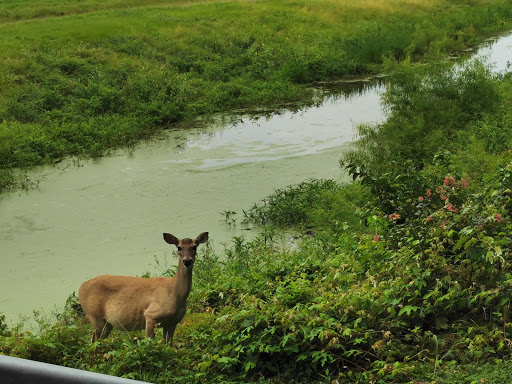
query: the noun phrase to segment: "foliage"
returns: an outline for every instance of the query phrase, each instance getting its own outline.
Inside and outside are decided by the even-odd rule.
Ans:
[[[344,222],[349,222],[354,225],[358,224],[359,218],[355,213],[356,206],[364,201],[365,196],[363,191],[355,185],[342,185],[333,180],[317,180],[313,179],[285,188],[276,190],[270,195],[243,212],[244,218],[243,223],[257,225],[273,225],[283,227],[320,228],[324,229],[339,226]]]
[[[267,224],[252,241],[236,236],[221,256],[204,246],[195,266],[194,288],[189,299],[189,312],[177,329],[174,346],[163,345],[160,340],[141,339],[141,333],[113,333],[107,340],[89,344],[91,329],[79,312],[75,296],[70,297],[63,312],[46,318],[37,313],[38,332],[6,327],[0,318],[0,353],[158,383],[177,382],[298,382],[389,383],[509,382],[512,374],[508,367],[512,352],[510,309],[512,301],[512,161],[509,134],[512,78],[493,75],[481,62],[454,69],[438,62],[420,68],[406,59],[398,63],[388,60],[393,72],[385,97],[390,115],[383,125],[361,127],[362,141],[342,160],[355,182],[344,186],[332,180],[313,180],[279,190],[245,212],[246,219],[258,225]],[[99,118],[111,129],[115,119],[111,109],[133,107],[153,124],[160,118],[170,119],[184,112],[163,103],[156,105],[158,113],[150,114],[152,100],[141,77],[121,65],[98,83],[84,81],[80,91],[87,95],[83,107],[91,118],[78,122],[85,132],[94,132],[108,142],[111,136],[101,134]],[[423,27],[415,27],[412,36],[415,43],[393,53],[395,57],[473,40],[474,29],[459,25],[456,37],[447,39],[440,25],[425,21]],[[296,81],[309,80],[304,69],[291,71],[286,65],[273,67],[281,53],[257,40],[239,40],[236,46],[268,61],[247,61],[253,67],[248,75],[267,80],[278,67]],[[2,122],[2,136],[17,130],[33,135],[23,142],[43,158],[49,146],[60,152],[61,141],[37,141],[45,133],[35,121],[41,117],[15,103],[6,104],[24,120]],[[213,57],[229,57],[220,41],[206,38],[201,48],[213,55],[211,61],[189,61],[180,71],[188,81],[199,81],[183,73],[196,72],[207,78],[224,75],[216,70]],[[184,95],[172,92],[175,80],[156,72],[148,79],[159,95]],[[505,16],[488,4],[485,11],[469,2],[456,2],[474,16],[496,21]],[[269,4],[263,17],[271,25],[286,16],[296,21],[306,16]],[[48,124],[76,108],[56,99],[65,107],[45,111]],[[313,5],[310,11],[327,24],[338,4],[335,0],[322,2],[331,11],[321,15]],[[116,75],[129,80],[130,89],[141,98],[125,98],[127,89],[108,82]],[[119,44],[134,56],[145,47],[127,39]],[[237,14],[238,3],[219,4],[219,21],[227,11]],[[364,36],[377,36],[379,29],[370,21],[362,27]],[[30,92],[17,95],[39,109],[41,100],[52,101],[52,97],[31,100]],[[174,269],[163,262],[156,262],[159,275],[171,276]],[[299,229],[299,237],[283,240],[281,229]],[[55,122],[54,131],[66,139],[67,128]],[[373,11],[380,13],[389,8],[376,0]],[[67,72],[80,69],[80,61],[64,66]],[[115,123],[122,125],[135,115],[123,116]],[[85,147],[91,138],[84,132],[83,141]],[[299,63],[310,55],[292,57]],[[225,211],[226,220],[232,219],[232,211]],[[328,69],[320,66],[318,72],[323,76]],[[357,30],[349,41],[357,43]],[[142,101],[139,106],[129,103],[134,100]],[[252,10],[260,4],[247,6]]]
[[[419,57],[432,49],[455,52],[473,46],[489,33],[505,30],[510,26],[510,3],[506,0],[476,3],[470,7],[447,0],[432,1],[419,7],[412,0],[372,1],[365,3],[330,0],[315,2],[275,1],[247,2],[231,1],[185,2],[180,0],[131,2],[85,0],[81,2],[63,0],[55,2],[0,2],[0,94],[0,169],[48,163],[64,156],[103,156],[112,148],[131,145],[176,122],[240,108],[263,108],[276,111],[285,103],[312,104],[311,82],[331,80],[349,74],[371,73],[382,69],[383,57],[401,59],[409,55]],[[6,186],[15,181],[2,171],[0,185]]]
[[[465,145],[468,130],[473,130],[473,125],[478,125],[478,134],[487,147],[497,147],[494,130],[488,126],[482,118],[494,114],[503,104],[502,98],[506,93],[502,91],[500,75],[492,74],[490,68],[477,60],[459,67],[443,62],[418,68],[406,60],[399,63],[392,61],[387,65],[392,71],[388,88],[383,97],[384,104],[390,115],[385,124],[378,127],[362,125],[359,129],[360,139],[357,143],[355,149],[346,154],[344,161],[354,174],[354,168],[363,166],[380,173],[389,169],[389,163],[395,164],[399,171],[405,161],[419,168],[432,163],[445,153],[458,150],[457,146]],[[507,125],[494,120],[494,124]]]

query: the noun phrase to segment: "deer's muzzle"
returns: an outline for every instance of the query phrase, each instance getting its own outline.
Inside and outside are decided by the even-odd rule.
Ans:
[[[187,259],[183,259],[183,262],[186,267],[188,267],[192,265],[194,261],[192,258],[185,258]]]

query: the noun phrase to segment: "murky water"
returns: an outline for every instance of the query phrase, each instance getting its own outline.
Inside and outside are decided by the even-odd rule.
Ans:
[[[209,230],[216,252],[222,253],[224,243],[229,242],[232,236],[247,232],[238,226],[232,229],[223,222],[221,212],[229,210],[241,211],[277,189],[312,178],[343,178],[338,163],[342,149],[354,139],[355,128],[359,123],[383,121],[384,117],[380,104],[383,87],[377,82],[337,83],[338,95],[327,97],[321,105],[295,113],[289,112],[256,121],[241,117],[236,124],[215,124],[204,127],[168,131],[163,139],[136,147],[133,151],[120,151],[112,156],[92,161],[81,161],[78,166],[70,160],[53,167],[41,167],[30,172],[30,177],[41,181],[37,190],[0,195],[0,309],[11,322],[17,320],[19,314],[28,315],[35,309],[51,310],[55,306],[62,306],[66,298],[86,279],[103,273],[136,275],[152,269],[155,257],[172,259],[172,250],[162,239],[162,232],[170,232],[179,237],[192,237]],[[511,58],[512,37],[501,39],[489,49],[490,60],[504,63]]]

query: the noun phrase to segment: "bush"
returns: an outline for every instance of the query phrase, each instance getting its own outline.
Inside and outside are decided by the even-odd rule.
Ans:
[[[333,180],[319,180],[313,179],[289,187],[277,190],[273,193],[243,212],[244,218],[244,223],[255,225],[273,225],[281,227],[312,228],[326,230],[330,227],[334,232],[347,223],[357,227],[359,223],[359,216],[355,213],[357,205],[365,199],[365,192],[355,185],[343,185]]]
[[[345,162],[350,167],[364,166],[379,172],[389,169],[389,163],[399,166],[405,162],[410,161],[419,168],[432,163],[435,154],[458,151],[463,143],[462,132],[472,131],[472,124],[476,124],[485,116],[495,114],[504,100],[499,76],[491,74],[490,69],[477,61],[459,68],[442,63],[418,68],[407,61],[397,64],[392,60],[387,67],[393,69],[389,85],[383,97],[384,103],[389,112],[389,117],[385,123],[377,127],[361,126],[359,130],[361,137],[353,151],[346,153]]]

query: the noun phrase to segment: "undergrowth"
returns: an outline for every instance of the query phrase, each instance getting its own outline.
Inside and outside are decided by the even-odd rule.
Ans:
[[[312,102],[312,82],[338,79],[343,76],[374,73],[383,70],[383,57],[402,59],[408,56],[419,58],[433,49],[445,52],[459,52],[480,42],[485,36],[510,28],[512,6],[508,0],[488,1],[468,4],[444,0],[431,1],[420,6],[414,0],[372,1],[365,3],[333,0],[314,2],[276,1],[223,1],[193,2],[153,0],[135,4],[115,1],[99,2],[91,0],[80,2],[62,0],[57,2],[0,3],[0,170],[48,163],[66,156],[103,156],[113,148],[131,145],[177,122],[240,108],[264,108],[273,112],[286,103],[307,104]],[[12,186],[11,179],[1,174],[0,190]]]
[[[177,329],[174,346],[163,345],[160,334],[155,341],[143,339],[141,333],[114,333],[106,340],[90,344],[91,329],[77,311],[76,298],[71,296],[64,311],[49,319],[36,316],[40,329],[30,332],[19,326],[7,327],[0,317],[0,353],[67,366],[157,383],[177,382],[354,383],[502,383],[511,382],[512,331],[510,323],[512,296],[512,166],[510,124],[512,76],[492,74],[484,64],[476,62],[456,70],[437,63],[419,68],[407,60],[388,59],[386,66],[393,69],[384,99],[390,118],[382,125],[360,127],[361,140],[341,161],[355,181],[345,186],[331,180],[312,180],[277,191],[244,212],[246,221],[264,227],[253,241],[238,236],[222,255],[216,254],[210,246],[201,250],[194,268],[194,287],[189,300],[189,311]],[[289,244],[278,241],[279,229],[295,231]],[[168,276],[174,272],[163,264],[157,274]]]

